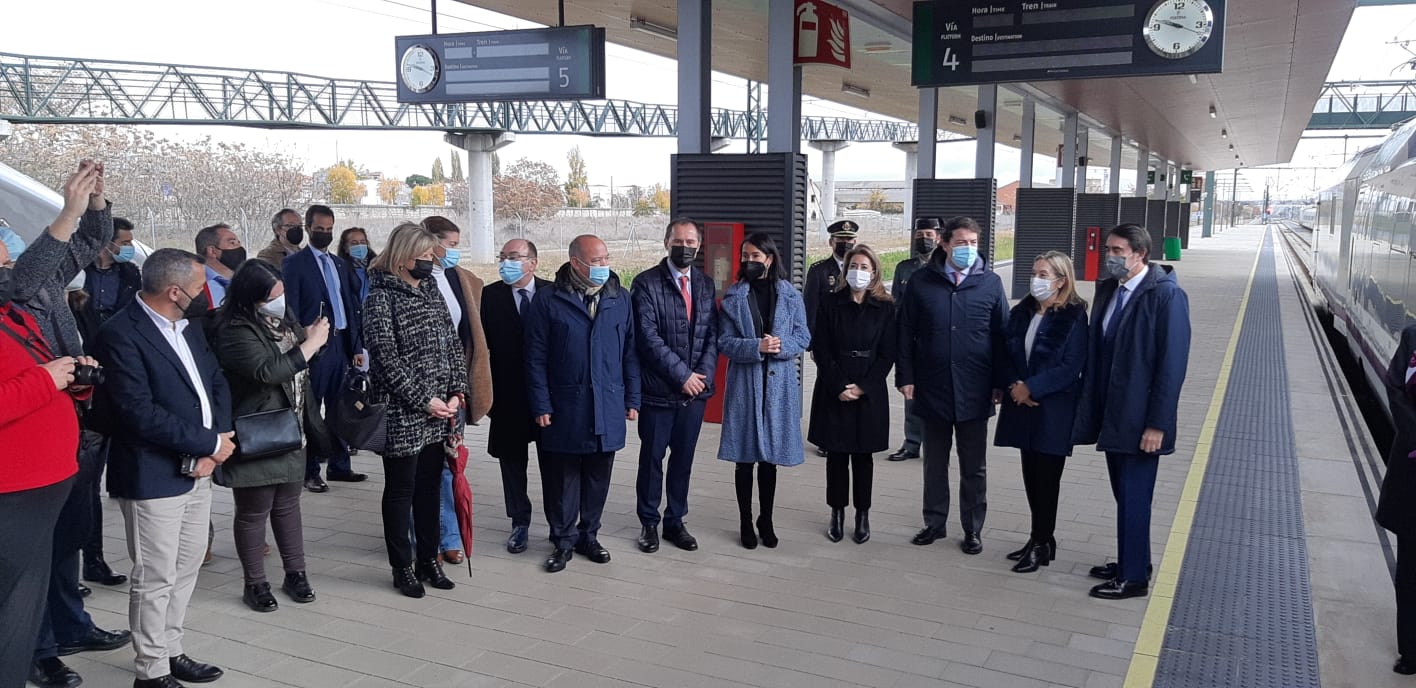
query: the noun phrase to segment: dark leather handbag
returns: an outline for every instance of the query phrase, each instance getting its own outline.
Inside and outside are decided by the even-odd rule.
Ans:
[[[238,416],[234,421],[235,439],[240,459],[256,459],[279,455],[298,450],[303,446],[300,422],[294,410],[289,408],[274,410]]]
[[[368,374],[356,369],[350,372],[343,387],[327,413],[326,425],[332,433],[353,448],[382,453],[386,445],[386,403],[373,403],[371,391],[372,384]]]

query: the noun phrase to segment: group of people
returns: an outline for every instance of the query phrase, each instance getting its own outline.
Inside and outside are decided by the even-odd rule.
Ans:
[[[608,246],[595,235],[577,236],[551,280],[541,278],[536,244],[513,238],[498,255],[498,279],[488,284],[459,265],[460,228],[438,215],[396,227],[379,253],[358,226],[334,235],[335,211],[319,205],[274,214],[271,242],[252,260],[227,224],[198,231],[193,252],[157,249],[136,269],[131,225],[110,215],[100,164],[85,161],[65,186],[65,210],[16,261],[0,249],[0,335],[0,441],[21,449],[0,460],[0,588],[3,616],[0,684],[76,685],[80,678],[58,655],[134,644],[138,686],[170,687],[220,678],[221,670],[183,652],[182,623],[203,559],[210,557],[212,481],[232,489],[236,510],[232,529],[245,580],[243,602],[258,612],[279,609],[264,568],[268,522],[285,572],[280,589],[295,603],[316,599],[305,569],[300,504],[303,492],[325,493],[331,481],[362,482],[328,416],[355,378],[366,377],[384,413],[382,513],[393,585],[410,598],[453,586],[440,565],[463,561],[448,460],[460,447],[465,425],[489,417],[488,452],[499,460],[513,554],[528,551],[532,510],[527,466],[534,443],[552,549],[543,568],[561,572],[577,554],[601,565],[612,557],[598,538],[614,460],[635,420],[640,443],[636,496],[640,551],[653,554],[664,540],[688,552],[699,547],[686,525],[691,471],[708,398],[723,395],[720,459],[734,462],[742,547],[778,546],[773,520],[778,468],[804,463],[799,357],[808,352],[818,367],[807,436],[826,456],[828,539],[845,538],[847,505],[855,504],[852,541],[868,541],[874,453],[889,449],[890,370],[924,458],[924,525],[912,542],[926,546],[946,536],[949,450],[958,441],[962,551],[979,554],[986,507],[987,420],[1002,403],[995,444],[1020,448],[1034,526],[1013,570],[1031,572],[1056,557],[1055,523],[1063,463],[1076,443],[1105,450],[1118,507],[1118,562],[1095,567],[1093,596],[1116,599],[1146,594],[1149,571],[1149,513],[1158,457],[1174,450],[1175,414],[1190,341],[1187,302],[1169,267],[1150,264],[1150,237],[1140,226],[1119,225],[1107,235],[1106,274],[1090,324],[1068,256],[1051,251],[1034,262],[1031,294],[1011,309],[1001,281],[978,251],[979,226],[969,217],[916,222],[912,258],[898,266],[889,291],[877,253],[857,243],[854,223],[832,224],[833,255],[812,268],[804,295],[787,279],[786,262],[771,234],[756,232],[742,240],[735,280],[722,292],[698,264],[703,226],[685,217],[667,223],[663,259],[625,286],[613,270]],[[79,550],[85,579],[115,586],[127,581],[102,562],[97,489],[105,460],[108,489],[123,514],[131,570],[130,633],[98,630],[81,610]],[[723,390],[714,385],[720,357],[729,365]],[[78,273],[86,275],[82,291],[63,293]]]

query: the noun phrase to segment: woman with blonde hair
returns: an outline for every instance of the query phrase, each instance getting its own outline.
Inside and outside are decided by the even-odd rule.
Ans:
[[[422,580],[441,590],[455,586],[444,574],[438,559],[440,493],[445,455],[444,444],[449,435],[461,436],[463,430],[462,409],[469,393],[466,360],[448,311],[432,278],[437,238],[419,224],[403,223],[394,229],[385,251],[369,266],[371,289],[365,305],[364,335],[370,358],[375,402],[386,402],[386,446],[382,456],[386,479],[382,502],[385,539],[395,587],[409,597],[422,597],[425,592]],[[410,512],[416,545],[410,541]]]
[[[1029,293],[1011,311],[1005,330],[1006,354],[1002,362],[1009,372],[1009,395],[1000,408],[994,445],[1020,448],[1024,487],[1032,515],[1030,537],[1023,547],[1007,556],[1018,562],[1011,570],[1022,573],[1031,572],[1049,564],[1056,556],[1055,528],[1061,478],[1066,459],[1072,452],[1071,436],[1088,346],[1087,304],[1078,296],[1072,258],[1062,252],[1049,251],[1034,259]]]
[[[834,543],[844,538],[844,513],[852,495],[852,476],[854,480],[855,527],[852,539],[860,545],[870,538],[869,520],[873,475],[873,453],[889,449],[889,389],[886,377],[896,359],[896,331],[895,310],[891,297],[884,289],[878,257],[868,246],[858,245],[845,254],[845,277],[831,294],[821,302],[816,315],[812,354],[818,369],[813,396],[808,441],[827,451],[826,498],[832,514],[826,535]]]

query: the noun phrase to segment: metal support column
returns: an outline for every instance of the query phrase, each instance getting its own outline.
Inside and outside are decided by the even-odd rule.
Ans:
[[[934,179],[936,175],[937,132],[938,126],[938,90],[934,88],[919,88],[920,101],[918,125],[920,134],[917,159],[917,179]]]
[[[913,211],[914,182],[918,172],[918,142],[901,141],[893,143],[891,146],[906,153],[905,174],[905,196],[903,206],[903,211],[906,217],[907,225],[912,227]]]
[[[1214,197],[1216,192],[1215,185],[1215,171],[1206,171],[1204,179],[1205,189],[1204,188],[1202,238],[1208,238],[1213,235]]]
[[[820,140],[807,142],[810,147],[820,150],[822,154],[821,202],[823,225],[828,225],[835,220],[836,207],[834,197],[835,173],[835,153],[851,144],[847,140]]]
[[[983,113],[984,126],[977,129],[976,140],[975,178],[983,179],[993,178],[995,174],[996,110],[997,112],[998,87],[994,83],[977,86],[977,109]]]
[[[711,0],[678,0],[678,35],[676,44],[678,77],[678,152],[682,154],[710,153],[711,117]]]
[[[1090,162],[1088,158],[1089,146],[1089,128],[1079,124],[1078,129],[1076,157],[1073,162],[1074,166],[1075,182],[1074,186],[1080,194],[1086,192],[1086,185],[1087,169]]]
[[[1076,188],[1075,168],[1077,153],[1077,139],[1079,122],[1077,113],[1070,112],[1065,114],[1062,130],[1062,150],[1060,162],[1057,172],[1057,186],[1061,188]]]
[[[800,153],[801,68],[794,64],[796,21],[793,2],[770,2],[769,6],[768,27],[768,125],[767,148],[769,153]]]
[[[1019,188],[1032,188],[1033,182],[1034,159],[1035,155],[1036,103],[1033,96],[1024,96],[1020,138],[1021,136],[1021,145],[1019,175]]]
[[[1147,183],[1150,161],[1148,150],[1144,147],[1138,147],[1137,155],[1136,182],[1134,193],[1135,197],[1145,198],[1148,196]]]
[[[476,264],[490,264],[494,262],[495,250],[495,230],[493,217],[492,160],[493,152],[509,145],[515,141],[515,134],[510,132],[482,132],[478,133],[449,133],[444,136],[445,142],[468,152],[468,185],[470,226],[463,229],[470,237],[470,259]]]
[[[746,131],[747,147],[747,154],[758,154],[762,152],[762,143],[765,137],[765,127],[764,106],[762,96],[762,83],[758,81],[747,81],[747,107],[746,111],[747,121]]]
[[[1120,190],[1120,183],[1121,165],[1123,144],[1122,137],[1118,135],[1111,137],[1110,165],[1109,168],[1108,189],[1109,193],[1115,194],[1119,194]]]

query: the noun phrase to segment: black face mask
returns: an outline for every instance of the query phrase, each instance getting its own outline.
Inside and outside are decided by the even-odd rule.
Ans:
[[[696,256],[698,250],[696,247],[678,246],[670,247],[669,259],[672,264],[681,270],[689,267],[693,262]]]
[[[7,305],[12,300],[13,272],[13,268],[0,268],[0,306]]]
[[[765,262],[755,261],[741,261],[740,273],[744,279],[751,281],[760,279],[766,275],[767,269]]]
[[[936,246],[935,240],[927,238],[917,238],[913,240],[913,249],[916,255],[925,256],[929,255],[935,250]]]
[[[408,271],[411,277],[418,280],[425,280],[432,276],[434,267],[431,260],[416,259],[415,262],[415,267]]]
[[[195,298],[188,294],[182,289],[182,293],[190,299],[189,303],[183,309],[183,318],[188,319],[193,319],[205,316],[210,310],[210,302],[208,294],[205,290],[200,290]]]
[[[302,227],[293,227],[286,230],[285,236],[289,244],[297,246],[301,244],[304,238],[304,232]]]
[[[839,242],[834,245],[833,252],[837,259],[844,259],[847,254],[853,247],[853,243],[843,242]]]
[[[246,249],[243,247],[235,249],[224,250],[218,260],[224,266],[233,271],[237,270],[246,261],[247,257]]]
[[[320,250],[325,250],[330,246],[333,241],[333,236],[332,232],[318,232],[312,231],[310,234],[310,242],[312,246]]]

